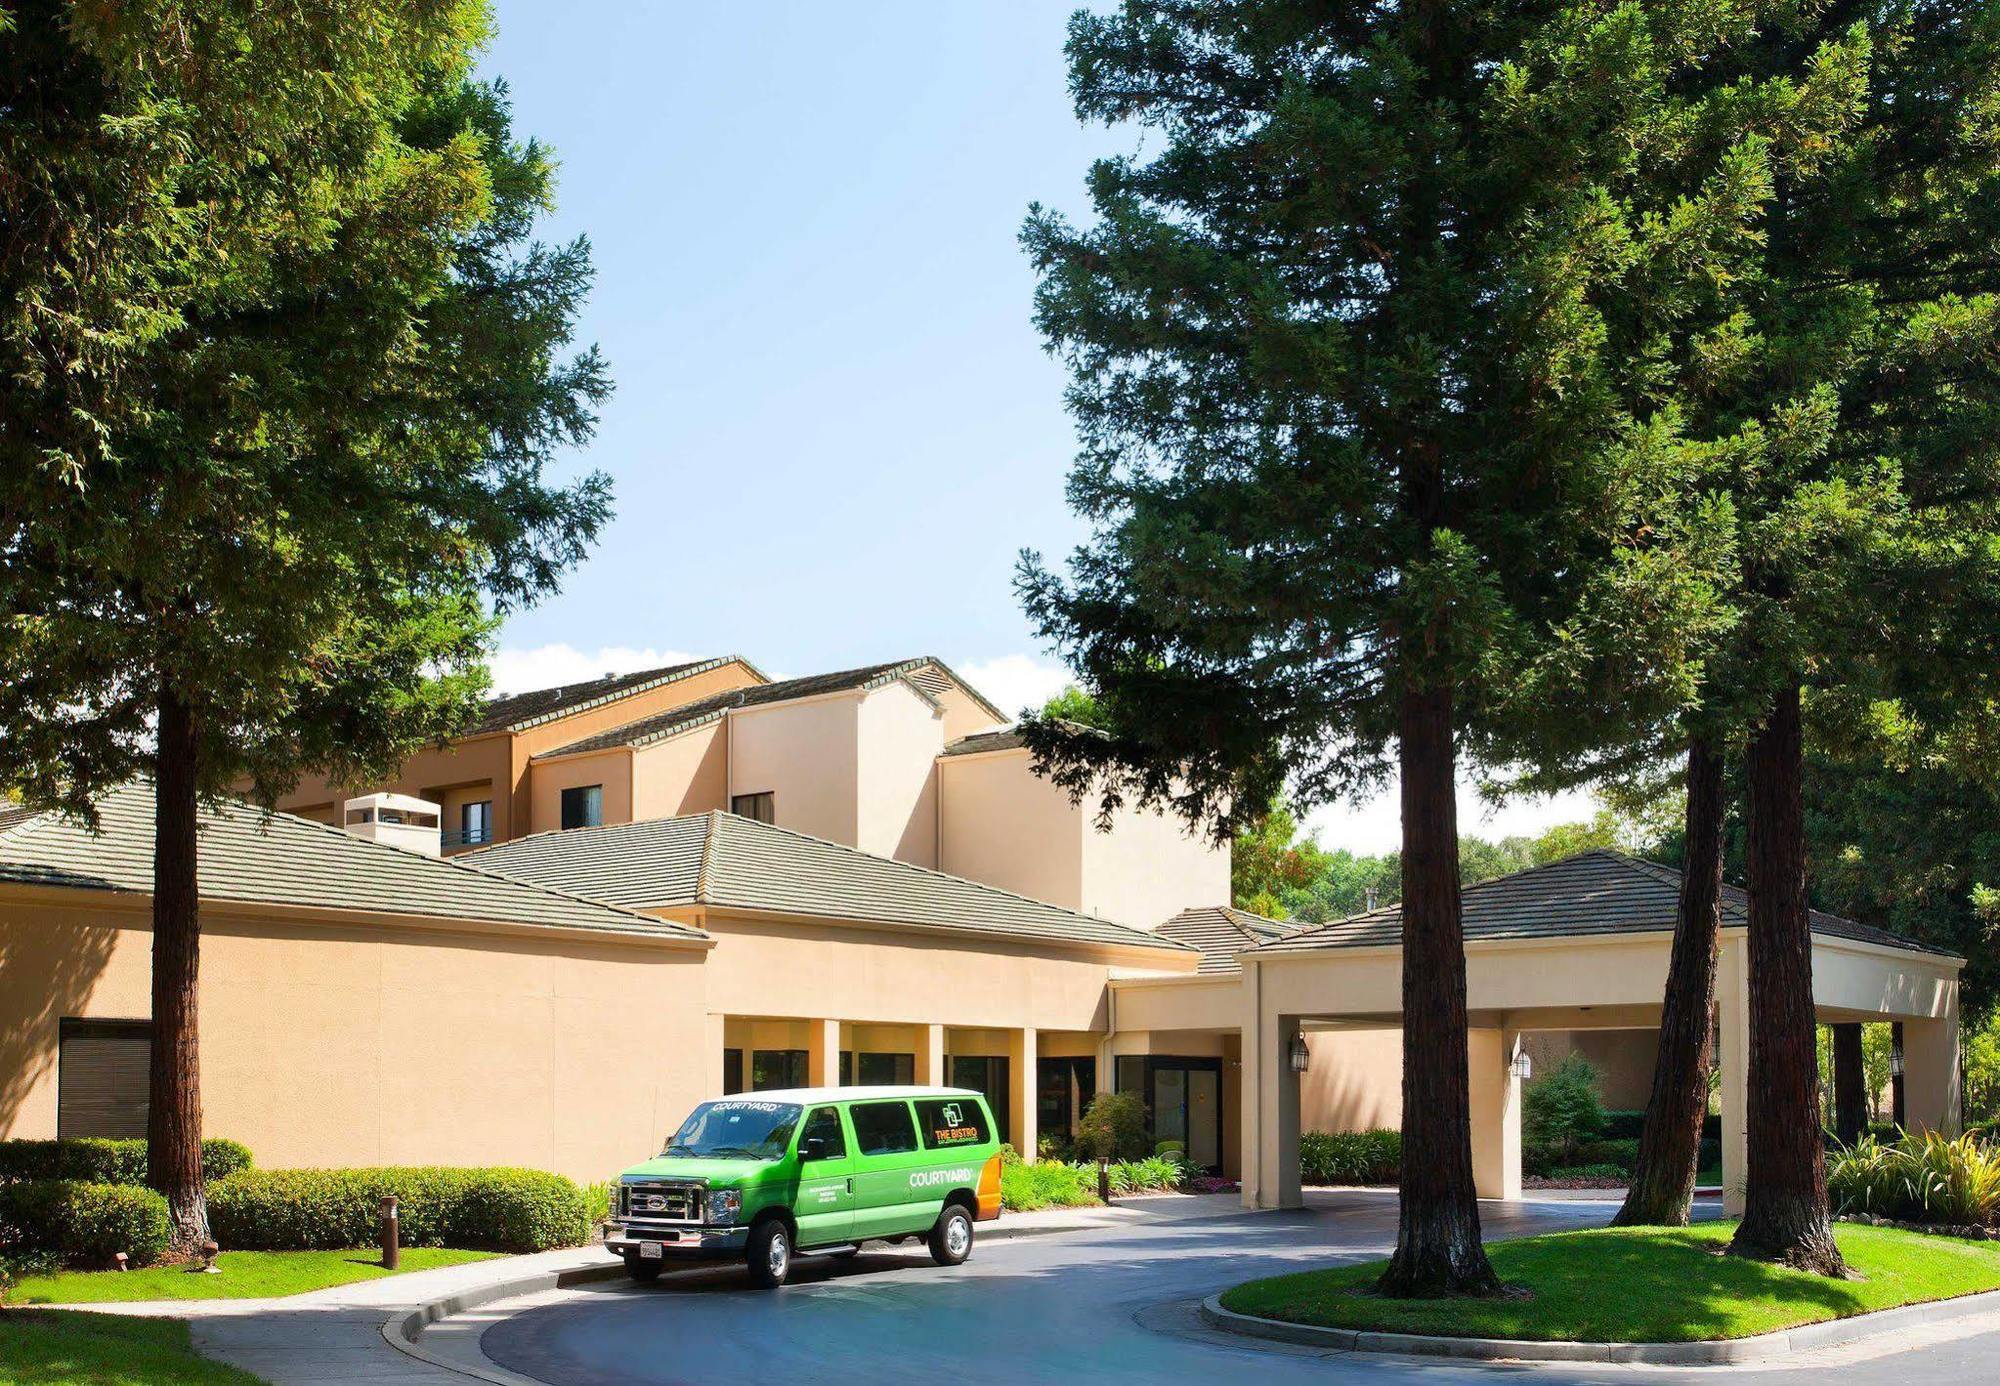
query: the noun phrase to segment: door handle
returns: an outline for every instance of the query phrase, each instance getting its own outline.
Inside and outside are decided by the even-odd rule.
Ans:
[[[853,1191],[853,1181],[851,1176],[845,1179],[846,1192],[851,1195]]]

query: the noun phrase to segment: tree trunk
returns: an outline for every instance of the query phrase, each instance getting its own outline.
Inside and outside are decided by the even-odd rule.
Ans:
[[[1866,1126],[1866,1109],[1862,1026],[1858,1023],[1844,1023],[1831,1026],[1834,1073],[1834,1129],[1836,1137],[1845,1145],[1852,1146],[1864,1133]]]
[[[1902,1070],[1904,1035],[1902,1022],[1892,1022],[1891,1029],[1892,1060],[1891,1093],[1891,1123],[1900,1133],[1907,1129],[1907,1121],[1904,1076]]]
[[[1775,698],[1765,724],[1754,731],[1748,745],[1748,910],[1749,1012],[1748,1090],[1757,1098],[1747,1104],[1747,1185],[1745,1214],[1730,1245],[1731,1254],[1783,1263],[1823,1275],[1845,1276],[1846,1266],[1832,1238],[1820,1120],[1809,915],[1805,889],[1802,793],[1802,742],[1799,688],[1793,684]]]
[[[202,1177],[197,1008],[199,929],[197,850],[197,783],[199,735],[192,710],[175,694],[166,691],[160,699],[157,754],[152,977],[152,1029],[148,1121],[148,1182],[168,1200],[174,1253],[197,1254],[209,1234]]]
[[[1403,1100],[1399,1230],[1396,1251],[1377,1288],[1386,1296],[1417,1297],[1495,1293],[1500,1288],[1483,1250],[1471,1159],[1466,991],[1456,827],[1452,693],[1448,687],[1406,690],[1401,701],[1401,719]]]
[[[1613,1225],[1688,1225],[1699,1160],[1700,1139],[1708,1108],[1721,911],[1724,799],[1722,758],[1712,743],[1698,736],[1690,742],[1687,755],[1685,827],[1686,852],[1661,1022],[1658,1057],[1632,1181]]]

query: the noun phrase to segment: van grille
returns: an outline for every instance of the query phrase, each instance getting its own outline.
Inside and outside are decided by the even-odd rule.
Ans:
[[[622,1190],[622,1213],[634,1222],[687,1223],[699,1224],[703,1219],[703,1186],[697,1183],[681,1182],[647,1181],[626,1183]]]

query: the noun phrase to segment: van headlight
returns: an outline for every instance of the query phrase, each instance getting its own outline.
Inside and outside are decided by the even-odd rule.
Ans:
[[[724,1225],[733,1224],[737,1219],[741,1205],[741,1192],[737,1190],[710,1190],[706,1202],[706,1221],[712,1224]]]

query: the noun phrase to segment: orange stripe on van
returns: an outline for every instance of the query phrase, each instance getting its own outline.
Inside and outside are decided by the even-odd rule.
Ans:
[[[976,1191],[977,1203],[976,1219],[981,1221],[997,1219],[1001,1212],[1001,1156],[995,1153],[983,1166]]]

